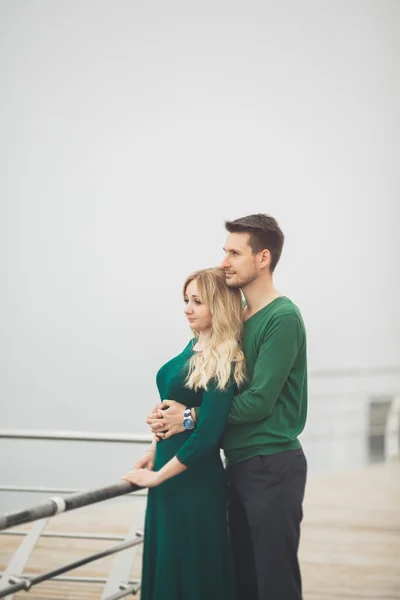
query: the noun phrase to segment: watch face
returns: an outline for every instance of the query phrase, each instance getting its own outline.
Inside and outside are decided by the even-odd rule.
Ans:
[[[189,430],[195,429],[194,428],[194,423],[192,419],[190,418],[185,418],[183,422],[184,427]]]

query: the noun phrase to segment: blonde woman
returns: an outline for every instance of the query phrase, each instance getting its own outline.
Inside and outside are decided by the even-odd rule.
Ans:
[[[235,600],[235,582],[226,519],[226,504],[227,488],[225,471],[221,461],[219,445],[235,390],[245,380],[245,362],[240,342],[242,333],[242,303],[240,290],[226,286],[224,271],[212,268],[194,272],[184,283],[183,292],[186,316],[194,336],[182,352],[164,365],[157,373],[157,384],[161,399],[173,398],[186,405],[185,432],[153,444],[146,454],[124,478],[140,486],[150,488],[147,504],[142,579],[141,600]],[[201,405],[202,409],[196,429],[192,429],[190,409]]]

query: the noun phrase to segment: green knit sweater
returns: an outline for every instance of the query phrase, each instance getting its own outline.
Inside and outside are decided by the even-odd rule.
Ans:
[[[304,325],[299,309],[287,297],[279,297],[245,321],[242,344],[246,360],[247,380],[233,400],[226,427],[222,439],[222,446],[229,463],[234,464],[258,455],[267,455],[300,448],[300,443],[297,438],[304,428],[307,411],[307,383],[306,334]]]

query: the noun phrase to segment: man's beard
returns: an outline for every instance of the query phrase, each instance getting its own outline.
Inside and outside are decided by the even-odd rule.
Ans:
[[[246,278],[236,278],[235,281],[230,281],[226,278],[226,283],[228,287],[235,288],[243,288],[253,282],[258,277],[258,273],[256,269],[254,267],[251,272]]]

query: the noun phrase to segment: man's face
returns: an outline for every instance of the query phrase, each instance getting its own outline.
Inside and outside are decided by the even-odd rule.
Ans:
[[[245,233],[229,233],[224,244],[225,257],[221,263],[220,267],[225,271],[227,286],[235,288],[243,288],[257,278],[260,272],[261,256],[262,253],[257,254],[253,254],[251,248],[248,243],[249,238],[249,234]]]

